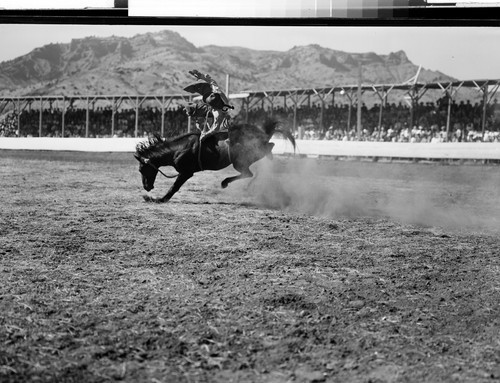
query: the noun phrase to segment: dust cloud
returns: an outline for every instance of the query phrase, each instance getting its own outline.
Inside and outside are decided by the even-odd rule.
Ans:
[[[251,181],[235,186],[234,192],[253,199],[259,205],[292,213],[318,216],[335,219],[363,217],[392,219],[402,223],[428,227],[439,227],[449,230],[500,232],[500,166],[491,166],[485,169],[481,166],[471,166],[424,164],[394,164],[353,161],[343,161],[303,159],[284,160],[279,158],[272,161],[265,159],[252,166],[252,170],[256,176]]]

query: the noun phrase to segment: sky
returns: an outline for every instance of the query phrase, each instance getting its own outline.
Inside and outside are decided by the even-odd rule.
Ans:
[[[197,47],[213,44],[221,46],[238,46],[261,50],[287,51],[295,46],[315,44],[328,48],[354,53],[374,52],[381,54],[404,50],[412,63],[430,70],[438,70],[460,80],[485,79],[500,79],[500,27],[397,27],[279,26],[200,26],[102,25],[0,24],[0,62],[13,59],[25,54],[38,47],[51,43],[68,43],[74,38],[83,38],[89,36],[109,36],[113,35],[129,37],[141,33],[154,32],[166,29],[176,31]]]

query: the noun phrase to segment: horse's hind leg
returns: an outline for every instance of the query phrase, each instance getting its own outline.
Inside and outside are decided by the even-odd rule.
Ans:
[[[240,179],[248,178],[253,177],[253,174],[247,166],[246,168],[242,169],[236,169],[242,173],[239,175],[227,178],[222,181],[221,186],[222,188],[226,188],[230,183]]]

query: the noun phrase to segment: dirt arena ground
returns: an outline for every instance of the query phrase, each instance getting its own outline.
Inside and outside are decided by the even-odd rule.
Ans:
[[[144,203],[137,163],[130,153],[100,154],[61,152],[4,151],[0,151],[0,382],[488,382],[500,380],[500,166],[383,163],[275,158],[258,164],[256,181],[235,183],[223,191],[219,186],[221,179],[235,173],[232,169],[196,174],[167,205]],[[162,196],[171,181],[159,178],[152,194]]]

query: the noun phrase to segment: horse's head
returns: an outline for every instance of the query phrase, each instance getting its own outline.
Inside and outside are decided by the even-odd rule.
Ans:
[[[154,188],[154,184],[156,177],[158,173],[158,168],[152,164],[148,158],[145,158],[135,153],[134,156],[140,163],[139,168],[142,178],[142,182],[144,189],[148,192]]]

